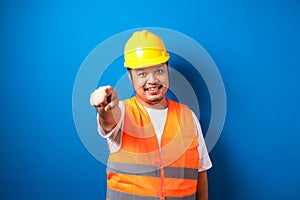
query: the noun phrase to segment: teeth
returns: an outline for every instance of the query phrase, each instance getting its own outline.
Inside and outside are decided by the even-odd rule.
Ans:
[[[145,92],[146,90],[151,91],[155,91],[161,88],[162,87],[148,87],[150,88],[145,88]]]
[[[154,87],[155,88],[148,88],[149,91],[154,91],[158,89]]]

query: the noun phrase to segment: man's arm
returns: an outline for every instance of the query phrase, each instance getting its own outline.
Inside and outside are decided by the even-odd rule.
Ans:
[[[121,114],[120,107],[119,109],[118,103],[119,105],[119,100],[117,92],[110,86],[104,86],[100,87],[91,94],[90,100],[90,104],[96,108],[98,112],[99,118],[99,122],[103,129],[106,133],[110,132],[117,124],[120,118]]]
[[[203,172],[198,172],[198,180],[197,187],[196,200],[208,200],[208,184],[207,175],[206,171],[201,171]]]

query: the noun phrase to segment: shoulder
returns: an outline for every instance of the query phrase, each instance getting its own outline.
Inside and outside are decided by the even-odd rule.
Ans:
[[[133,98],[124,99],[126,100],[121,100],[120,103],[122,103],[125,110],[136,110],[137,105],[136,102],[135,97],[131,97]]]
[[[170,99],[166,99],[168,100],[168,108],[171,109],[177,109],[178,111],[180,110],[181,112],[190,113],[192,114],[192,110],[189,108],[190,107],[186,105]]]
[[[134,100],[136,98],[134,97],[126,99],[119,101],[121,102],[125,105],[131,104]]]

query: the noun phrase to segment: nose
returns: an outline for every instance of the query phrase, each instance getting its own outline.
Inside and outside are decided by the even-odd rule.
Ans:
[[[158,81],[156,76],[154,75],[156,74],[150,73],[148,75],[147,83],[154,84],[152,83],[157,83]]]

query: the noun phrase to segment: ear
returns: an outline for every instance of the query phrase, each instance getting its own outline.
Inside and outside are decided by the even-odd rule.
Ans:
[[[132,73],[130,69],[127,73],[128,76],[131,82],[132,82],[132,74],[130,73]]]

